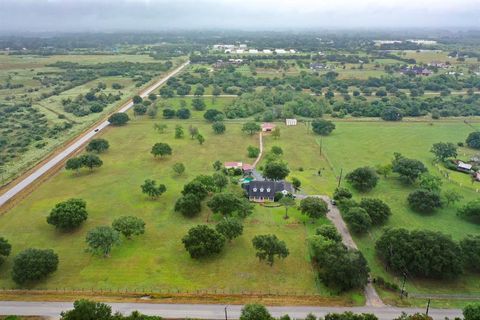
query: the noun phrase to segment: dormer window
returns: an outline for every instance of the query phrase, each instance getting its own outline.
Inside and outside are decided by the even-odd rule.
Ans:
[[[269,192],[272,190],[269,188],[267,188],[266,191]]]
[[[263,192],[264,190],[264,188],[260,188],[260,192]]]
[[[257,192],[257,188],[253,188],[253,191],[256,192]]]

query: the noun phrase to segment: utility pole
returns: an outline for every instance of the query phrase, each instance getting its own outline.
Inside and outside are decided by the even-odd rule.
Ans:
[[[228,320],[227,307],[229,306],[225,306],[224,310],[225,314],[225,320]]]
[[[338,180],[338,184],[337,188],[340,188],[340,186],[342,178],[343,172],[343,168],[341,168],[340,175]]]
[[[431,299],[428,299],[426,311],[426,315],[428,316],[429,310]]]
[[[403,299],[404,292],[406,279],[406,275],[407,274],[403,273],[403,281],[402,285],[400,298]]]

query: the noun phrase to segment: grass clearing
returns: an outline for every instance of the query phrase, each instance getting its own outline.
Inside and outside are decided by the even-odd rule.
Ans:
[[[76,288],[139,288],[157,288],[183,291],[219,289],[234,292],[293,292],[322,295],[338,301],[339,297],[317,282],[308,258],[306,239],[315,227],[328,221],[324,219],[312,224],[294,208],[289,210],[290,219],[283,220],[284,209],[257,206],[254,214],[246,219],[244,235],[228,244],[221,255],[201,261],[190,259],[180,240],[190,227],[206,222],[209,212],[205,204],[201,216],[188,220],[172,210],[184,184],[199,174],[209,174],[213,172],[212,164],[215,160],[228,161],[246,161],[246,147],[258,143],[258,136],[247,136],[241,133],[241,124],[228,123],[225,135],[214,135],[208,123],[195,124],[206,139],[203,147],[186,135],[185,139],[173,139],[173,130],[177,123],[187,129],[189,121],[164,121],[168,126],[166,133],[158,134],[153,129],[153,124],[159,121],[139,117],[123,128],[110,128],[103,136],[110,141],[111,150],[101,156],[105,166],[94,172],[83,172],[77,175],[62,170],[30,195],[16,207],[0,217],[0,233],[13,243],[13,256],[21,250],[31,246],[54,249],[60,256],[59,270],[33,287],[52,289],[59,287]],[[124,242],[114,249],[110,258],[104,259],[85,252],[85,233],[94,226],[110,224],[114,218],[123,215],[136,215],[145,220],[147,225],[146,235]],[[72,234],[64,234],[55,231],[45,220],[53,204],[71,197],[80,197],[86,200],[90,218],[81,228]],[[286,242],[290,252],[290,256],[271,267],[258,261],[251,243],[253,235],[273,233]],[[157,201],[148,200],[140,191],[140,186],[146,178],[153,178],[167,186],[167,192]],[[173,156],[163,159],[154,159],[150,154],[150,149],[153,144],[160,141],[167,142],[173,147]],[[0,287],[16,287],[10,279],[11,258],[0,269]],[[364,302],[357,291],[340,296],[341,301],[347,304]],[[174,174],[171,167],[175,162],[183,162],[186,166],[186,173],[179,177]],[[213,224],[218,217],[213,216],[209,223]]]

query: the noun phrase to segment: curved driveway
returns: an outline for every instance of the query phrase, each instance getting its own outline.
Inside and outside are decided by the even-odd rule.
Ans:
[[[52,169],[72,154],[81,147],[93,137],[103,130],[106,127],[110,124],[107,120],[90,129],[90,131],[83,135],[72,144],[63,150],[57,155],[41,166],[17,184],[12,187],[0,196],[0,207],[9,201],[18,194],[43,175]],[[146,97],[169,79],[180,71],[190,63],[188,61],[174,70],[166,76],[149,87],[140,94],[142,98]],[[131,100],[116,112],[125,112],[133,106],[133,102]]]

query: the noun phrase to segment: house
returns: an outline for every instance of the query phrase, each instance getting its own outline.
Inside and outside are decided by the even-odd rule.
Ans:
[[[288,52],[284,49],[275,49],[275,52],[278,54],[285,54]]]
[[[290,48],[289,53],[294,54],[296,53],[296,50],[292,49],[291,50]]]
[[[315,62],[317,63],[310,63],[310,69],[313,70],[319,70],[328,69],[327,65],[324,65],[326,64]]]
[[[265,54],[272,54],[272,51],[269,49],[264,49],[262,52]]]
[[[471,164],[465,163],[461,161],[458,161],[457,164],[457,170],[460,171],[469,173],[472,169],[473,166]]]
[[[256,49],[249,49],[248,52],[250,54],[257,54],[260,52]]]
[[[428,66],[439,68],[440,68],[444,69],[449,67],[449,65],[440,61],[433,61],[429,63]]]
[[[297,124],[297,119],[286,119],[285,122],[286,120],[286,125],[289,126],[296,126]]]
[[[258,202],[273,201],[276,193],[280,192],[284,195],[286,195],[293,192],[293,188],[291,184],[287,182],[283,181],[252,181],[249,183],[244,185],[244,189],[246,190],[248,197],[250,201]]]
[[[253,166],[249,164],[244,163],[243,165],[242,163],[242,171],[245,173],[251,173],[253,169]]]
[[[261,125],[262,131],[263,132],[269,132],[274,131],[272,130],[276,127],[275,124],[271,123],[264,123]]]
[[[241,169],[243,165],[243,163],[241,162],[226,162],[225,161],[224,166],[226,169],[232,169],[230,168],[237,169]]]
[[[253,170],[253,166],[252,165],[240,162],[226,162],[225,161],[224,166],[226,169],[240,169],[245,173],[249,173]]]
[[[245,50],[243,49],[236,49],[235,52],[237,54],[241,54],[245,53]]]

